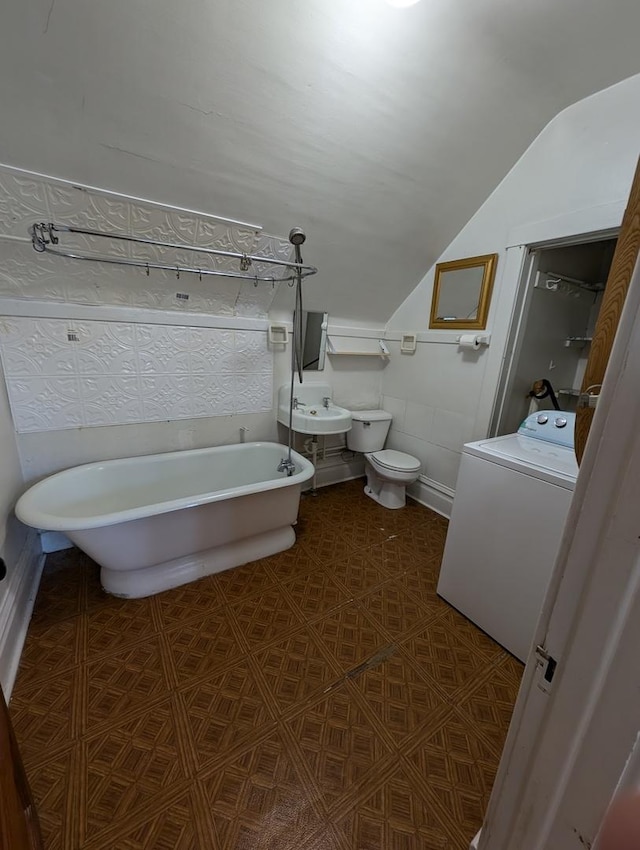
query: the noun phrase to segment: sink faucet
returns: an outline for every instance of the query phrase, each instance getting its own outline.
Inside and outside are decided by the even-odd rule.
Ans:
[[[293,409],[299,409],[297,408],[302,407],[306,406],[305,403],[300,402],[297,397],[293,397],[292,405]]]
[[[330,404],[331,398],[329,397],[323,397],[323,406],[327,409],[328,409]]]

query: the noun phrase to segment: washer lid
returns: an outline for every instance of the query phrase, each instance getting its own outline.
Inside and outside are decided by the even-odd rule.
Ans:
[[[416,458],[406,453],[394,450],[383,450],[371,454],[371,458],[379,466],[392,470],[412,472],[420,470],[421,466],[421,462]]]
[[[560,485],[573,487],[578,473],[578,468],[574,449],[518,434],[512,434],[466,444],[463,452],[492,461]]]
[[[351,411],[353,421],[389,421],[392,419],[392,415],[388,412],[380,409],[370,409],[368,410],[359,410]]]

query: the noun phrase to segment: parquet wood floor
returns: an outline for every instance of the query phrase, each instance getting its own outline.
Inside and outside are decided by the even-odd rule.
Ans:
[[[385,511],[365,496],[359,479],[302,498],[297,543],[290,551],[147,599],[123,601],[102,593],[96,565],[76,549],[49,555],[10,707],[49,850],[428,850],[462,850],[481,825],[519,684],[522,665],[435,595],[447,521],[412,501],[400,512]]]

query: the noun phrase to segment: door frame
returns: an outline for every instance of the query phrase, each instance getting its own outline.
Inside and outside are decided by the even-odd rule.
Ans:
[[[486,353],[487,360],[482,382],[471,439],[481,439],[491,435],[490,427],[496,402],[496,389],[506,358],[505,354],[509,331],[514,318],[517,293],[526,258],[526,247],[548,243],[558,244],[560,240],[574,241],[584,237],[587,241],[597,234],[615,236],[619,232],[627,202],[626,198],[619,201],[576,209],[564,215],[516,226],[508,232],[504,245],[500,250],[500,257],[491,305],[488,329],[491,333],[491,343]]]
[[[630,762],[634,764],[633,776],[637,777],[638,761],[636,746],[640,708],[637,667],[637,647],[640,640],[640,540],[637,513],[640,497],[640,395],[636,392],[640,381],[640,260],[630,285],[567,522],[555,570],[541,614],[479,843],[480,850],[539,850],[558,847],[580,850],[592,846],[605,810],[618,785],[630,783]],[[542,674],[547,665],[534,649],[539,644],[558,662],[552,685],[545,687]]]
[[[532,242],[525,245],[520,275],[518,282],[511,319],[508,331],[504,358],[498,381],[494,404],[489,425],[488,436],[492,437],[501,434],[501,424],[513,385],[515,370],[522,346],[533,295],[533,285],[538,268],[540,252],[548,249],[570,247],[588,243],[603,241],[619,237],[620,225],[596,231],[567,235],[538,242]]]

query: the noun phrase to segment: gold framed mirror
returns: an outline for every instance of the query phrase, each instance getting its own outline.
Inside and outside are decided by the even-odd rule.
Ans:
[[[490,254],[436,264],[429,329],[484,329],[486,326],[498,255]]]

